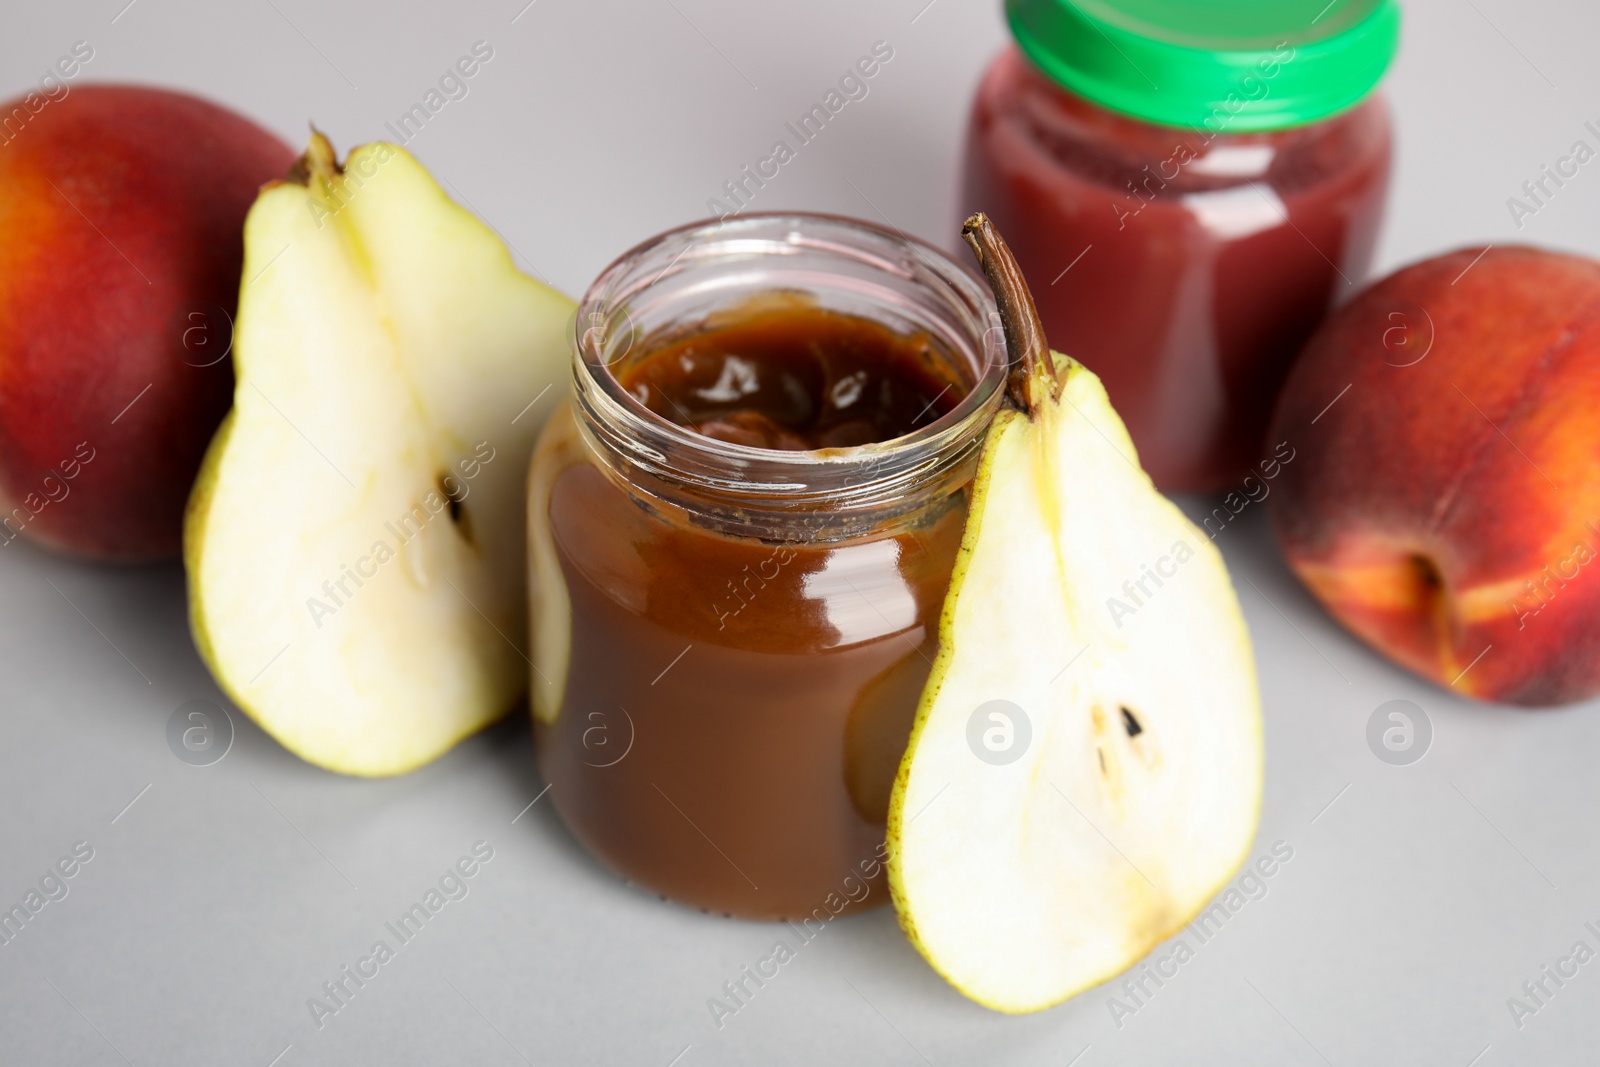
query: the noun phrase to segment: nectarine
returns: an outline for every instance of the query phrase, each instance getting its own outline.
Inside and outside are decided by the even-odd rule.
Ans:
[[[137,560],[178,554],[185,501],[207,444],[230,405],[233,380],[227,353],[240,281],[243,221],[261,183],[286,173],[296,154],[272,134],[233,112],[188,95],[143,87],[77,86],[34,116],[0,148],[0,545],[22,534],[58,548],[104,559]]]
[[[1290,440],[1300,453],[1273,495],[1277,534],[1292,569],[1337,619],[1397,663],[1467,696],[1526,705],[1566,704],[1600,692],[1600,501],[1600,262],[1523,247],[1462,250],[1407,267],[1371,287],[1327,321],[1301,354],[1279,399],[1271,440]]]

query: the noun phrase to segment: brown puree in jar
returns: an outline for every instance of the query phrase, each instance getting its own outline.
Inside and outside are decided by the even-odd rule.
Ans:
[[[967,492],[960,488],[885,529],[845,540],[799,539],[776,543],[713,528],[626,488],[592,456],[569,406],[554,418],[535,459],[534,484],[548,484],[548,526],[570,606],[571,648],[553,723],[535,715],[540,767],[566,823],[589,850],[625,877],[668,897],[740,917],[801,919],[887,903],[882,847],[889,794],[936,647],[937,622],[964,524]],[[951,411],[972,388],[972,371],[934,339],[798,301],[737,309],[684,334],[640,343],[612,374],[640,403],[670,420],[722,441],[790,451],[849,446],[898,437]]]
[[[760,310],[747,308],[654,349],[616,373],[621,384],[652,412],[715,439],[760,448],[799,451],[860,445],[897,438],[953,409],[970,386],[950,377],[955,359],[926,334],[902,335],[873,320],[823,310],[780,294]]]

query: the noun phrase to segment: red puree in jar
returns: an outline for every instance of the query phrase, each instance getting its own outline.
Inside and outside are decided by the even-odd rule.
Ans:
[[[1354,293],[1371,261],[1390,168],[1390,128],[1384,101],[1369,94],[1394,51],[1399,15],[1391,0],[1335,0],[1322,13],[1273,0],[1237,0],[1203,5],[1161,0],[1010,0],[1006,8],[1019,46],[1003,53],[985,74],[971,115],[961,209],[986,212],[1010,243],[1029,280],[1052,346],[1082,361],[1102,378],[1152,477],[1166,490],[1204,490],[1227,487],[1256,461],[1272,405],[1293,356],[1332,305]]]

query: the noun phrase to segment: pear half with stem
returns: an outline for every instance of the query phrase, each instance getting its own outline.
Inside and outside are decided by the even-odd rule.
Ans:
[[[1153,488],[1099,380],[1079,363],[1048,350],[1030,296],[1007,247],[981,214],[963,229],[997,295],[1014,364],[1007,401],[988,433],[972,495],[971,509],[940,623],[940,647],[893,791],[888,822],[890,883],[901,924],[917,948],[957,989],[986,1006],[1014,1014],[1042,1009],[1115,976],[1185,925],[1239,868],[1255,834],[1262,788],[1262,741],[1258,692],[1250,640],[1224,563],[1209,539]]]
[[[245,266],[234,345],[236,384],[233,409],[213,440],[189,502],[184,536],[192,628],[202,656],[228,696],[287,748],[314,764],[350,774],[387,775],[417,767],[510,710],[527,687],[523,486],[534,437],[566,387],[572,301],[520,273],[496,233],[453,202],[405,150],[382,143],[357,148],[340,167],[326,138],[318,133],[287,180],[265,187],[245,221]]]

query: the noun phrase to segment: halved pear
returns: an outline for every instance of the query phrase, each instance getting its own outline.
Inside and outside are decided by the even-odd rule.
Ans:
[[[1189,921],[1239,867],[1256,832],[1263,778],[1259,700],[1250,642],[1224,562],[1209,539],[1153,488],[1097,376],[1070,359],[1048,351],[1021,278],[998,236],[980,216],[967,226],[1000,301],[1009,342],[1023,357],[1012,382],[1015,408],[1000,411],[985,442],[964,537],[941,619],[940,646],[893,792],[888,823],[890,885],[903,928],[933,967],[973,1000],[1003,1012],[1027,1012],[1050,1006],[1123,971]]]
[[[190,500],[184,533],[192,628],[202,656],[229,697],[290,750],[322,767],[362,776],[400,773],[424,763],[511,709],[527,687],[523,485],[534,436],[566,387],[572,301],[520,273],[495,233],[450,200],[414,158],[391,144],[364,145],[340,168],[328,141],[318,132],[289,180],[265,187],[246,221],[244,276],[233,350],[237,380],[233,410],[213,440]]]

